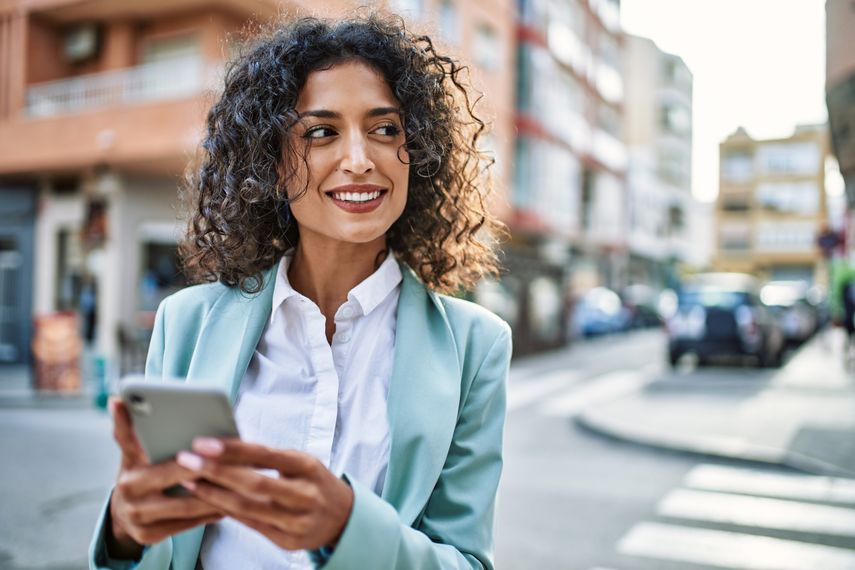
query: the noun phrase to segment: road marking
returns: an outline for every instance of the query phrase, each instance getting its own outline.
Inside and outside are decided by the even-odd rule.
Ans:
[[[817,501],[847,505],[855,505],[855,481],[837,478],[800,474],[780,473],[751,469],[708,464],[702,464],[689,471],[684,481],[685,486],[697,489],[757,495],[790,499]]]
[[[598,402],[613,399],[634,391],[652,379],[641,371],[620,370],[607,373],[591,379],[578,389],[569,393],[546,402],[540,407],[539,412],[549,416],[571,416]]]
[[[541,399],[550,394],[572,385],[581,379],[580,374],[567,370],[560,370],[532,378],[509,383],[507,398],[507,410],[512,411]]]
[[[855,537],[855,510],[834,506],[820,505],[786,500],[756,497],[715,492],[678,489],[669,493],[659,504],[657,511],[659,515],[693,520],[808,533],[817,533],[848,537]]]
[[[715,530],[692,528],[656,523],[645,522],[635,526],[618,544],[620,554],[724,567],[737,570],[852,570],[855,566],[855,552],[846,549],[788,540]]]

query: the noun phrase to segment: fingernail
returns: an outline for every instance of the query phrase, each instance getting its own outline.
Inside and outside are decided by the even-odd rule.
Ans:
[[[191,491],[195,491],[197,487],[196,483],[193,481],[185,481],[181,483],[182,486]]]
[[[203,459],[197,455],[183,451],[178,453],[176,460],[179,465],[191,470],[198,471],[202,469],[203,463]]]
[[[225,450],[222,441],[214,438],[200,437],[193,440],[193,450],[200,453],[212,455],[219,455]]]

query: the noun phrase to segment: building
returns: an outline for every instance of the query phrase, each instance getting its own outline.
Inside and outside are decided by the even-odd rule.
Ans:
[[[825,184],[826,159],[830,153],[827,127],[823,125],[798,126],[791,138],[757,141],[740,128],[720,145],[720,188],[716,211],[717,250],[714,263],[716,270],[748,272],[769,280],[797,280],[825,283],[825,273],[816,244],[818,236],[827,224]]]
[[[202,135],[205,115],[227,60],[235,53],[248,22],[266,22],[279,16],[307,12],[323,16],[347,12],[362,3],[340,0],[319,4],[308,0],[239,0],[150,2],[143,0],[0,0],[0,304],[0,362],[28,362],[33,316],[73,310],[82,316],[81,331],[94,351],[117,363],[126,350],[144,347],[157,304],[166,295],[186,284],[177,267],[176,242],[183,225],[176,207],[180,178]],[[374,3],[400,12],[417,26],[436,31],[461,58],[474,62],[472,74],[487,96],[480,112],[496,125],[484,144],[497,157],[497,187],[508,189],[512,149],[515,28],[512,0],[420,0]],[[507,214],[499,198],[495,208]]]
[[[849,211],[855,210],[855,33],[855,5],[849,0],[826,0],[826,97],[833,150],[844,180]],[[851,236],[854,225],[850,222],[848,231]]]
[[[676,285],[680,267],[690,263],[695,243],[689,238],[690,220],[697,210],[692,193],[692,74],[680,57],[662,51],[649,39],[628,35],[625,42],[624,63],[627,97],[624,116],[624,133],[629,155],[628,184],[629,280],[634,283],[643,283],[661,287]]]
[[[500,285],[518,300],[509,320],[515,327],[515,346],[522,351],[564,343],[566,332],[568,299],[597,284],[619,287],[626,282],[625,194],[627,155],[621,134],[624,94],[621,56],[623,37],[619,24],[619,2],[615,0],[570,0],[559,2],[524,0],[519,3],[515,140],[511,225],[513,240],[506,248],[506,264],[511,271]]]

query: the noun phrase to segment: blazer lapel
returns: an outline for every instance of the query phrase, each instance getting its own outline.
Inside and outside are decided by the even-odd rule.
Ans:
[[[395,507],[406,524],[412,524],[422,511],[437,481],[445,461],[455,428],[459,406],[461,371],[456,347],[450,326],[440,303],[415,277],[407,267],[401,266],[404,277],[398,307],[393,371],[389,389],[387,409],[391,436],[391,451],[382,496]]]
[[[229,394],[231,401],[235,402],[240,382],[248,367],[252,355],[271,313],[275,277],[278,264],[263,272],[263,288],[259,293],[249,296],[235,287],[228,288],[217,300],[207,314],[206,319],[196,344],[187,375],[187,382],[201,382],[221,388]]]
[[[195,346],[186,381],[202,383],[218,387],[228,393],[234,403],[242,379],[271,312],[273,285],[278,264],[263,273],[263,289],[257,294],[248,296],[236,288],[228,288],[217,300],[209,311]],[[198,527],[176,535],[173,539],[172,567],[176,570],[191,570],[195,568],[204,534],[204,527]]]

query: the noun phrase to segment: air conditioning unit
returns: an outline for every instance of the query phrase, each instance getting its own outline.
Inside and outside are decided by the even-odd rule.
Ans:
[[[64,40],[64,55],[69,62],[76,63],[91,59],[97,55],[99,46],[99,26],[95,23],[82,23],[66,29]]]

